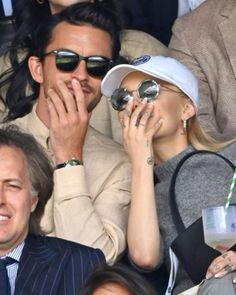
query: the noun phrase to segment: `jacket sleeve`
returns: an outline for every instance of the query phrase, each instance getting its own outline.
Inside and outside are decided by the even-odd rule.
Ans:
[[[48,234],[81,243],[92,247],[101,249],[105,255],[107,262],[111,265],[125,249],[126,245],[126,234],[128,210],[130,199],[130,169],[127,160],[122,162],[117,162],[117,165],[109,165],[113,171],[95,172],[99,176],[95,179],[86,173],[86,168],[83,166],[74,166],[55,170],[54,177],[55,185],[54,194],[47,206],[42,225],[47,230]]]

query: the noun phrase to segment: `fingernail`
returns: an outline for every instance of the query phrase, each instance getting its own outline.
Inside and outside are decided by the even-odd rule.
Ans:
[[[206,276],[206,278],[207,280],[211,278],[212,276],[212,274],[211,273],[207,273]]]
[[[128,104],[130,104],[133,100],[134,99],[133,96],[131,96],[128,101]]]
[[[147,98],[145,97],[142,101],[142,103],[146,104],[147,102]]]
[[[125,110],[127,116],[130,117],[131,115],[131,111]]]
[[[159,125],[161,125],[163,121],[162,117],[157,123]]]

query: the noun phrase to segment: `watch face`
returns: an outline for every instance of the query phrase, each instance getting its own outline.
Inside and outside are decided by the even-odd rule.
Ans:
[[[74,166],[81,165],[81,164],[78,160],[74,159],[69,160],[67,161],[65,166]]]
[[[58,164],[57,166],[56,164],[56,169],[58,169],[66,167],[74,166],[83,165],[83,162],[76,159],[71,159],[63,163]]]

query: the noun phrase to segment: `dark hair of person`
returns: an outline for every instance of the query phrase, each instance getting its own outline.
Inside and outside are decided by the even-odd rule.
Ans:
[[[37,28],[38,24],[42,22],[47,16],[51,14],[49,5],[48,1],[44,1],[43,4],[39,4],[36,0],[32,1],[26,0],[16,0],[13,4],[13,21],[15,28],[16,33],[14,38],[12,44],[11,52],[12,56],[16,53],[14,49],[17,48],[26,48],[30,47],[30,41],[32,33]]]
[[[5,146],[18,149],[22,151],[25,157],[27,162],[30,182],[31,184],[32,196],[33,198],[35,194],[38,198],[38,202],[35,210],[31,214],[29,226],[29,233],[36,234],[44,234],[40,227],[40,221],[42,216],[44,212],[45,206],[52,194],[54,185],[53,178],[53,169],[48,158],[41,145],[37,142],[33,136],[20,130],[17,126],[13,125],[9,125],[0,129],[0,147]]]
[[[29,34],[25,40],[27,50],[21,51],[20,61],[17,59],[21,48],[18,47],[12,47],[10,52],[12,68],[8,70],[0,76],[0,87],[9,84],[6,94],[5,102],[9,111],[4,121],[10,121],[16,118],[24,116],[31,111],[34,102],[37,98],[39,93],[39,84],[32,79],[28,66],[28,58],[33,55],[37,56],[42,58],[48,45],[51,40],[54,28],[63,21],[74,25],[83,25],[88,24],[105,31],[110,35],[112,42],[112,57],[115,62],[118,57],[120,49],[120,38],[119,38],[121,27],[119,20],[115,12],[112,11],[110,6],[106,7],[105,3],[97,3],[84,2],[72,5],[66,8],[60,13],[45,17],[39,21],[38,25],[34,27],[34,31]],[[13,39],[13,46],[15,41]]]
[[[122,264],[116,264],[112,266],[104,265],[95,270],[89,278],[82,289],[78,295],[92,295],[99,288],[111,283],[116,284],[122,287],[126,290],[129,295],[152,295],[156,294],[157,295],[149,284],[144,278],[131,268],[126,266]]]

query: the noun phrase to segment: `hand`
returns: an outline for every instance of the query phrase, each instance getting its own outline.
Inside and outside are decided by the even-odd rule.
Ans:
[[[140,162],[143,158],[147,164],[152,165],[154,164],[153,153],[152,140],[154,135],[161,126],[162,122],[161,118],[158,115],[154,116],[154,103],[148,103],[144,99],[134,110],[134,101],[130,100],[127,105],[124,111],[119,113],[120,122],[123,128],[123,139],[124,147],[129,156],[130,159],[133,166]]]
[[[206,276],[207,280],[208,279],[214,276],[216,278],[220,278],[224,276],[232,271],[236,269],[236,252],[232,251],[228,251],[214,259],[213,261],[208,268]],[[236,279],[235,282],[236,284]]]
[[[86,105],[84,95],[79,82],[74,78],[71,83],[71,90],[62,80],[58,81],[54,89],[50,89],[48,92],[48,96],[47,101],[50,120],[50,141],[57,163],[65,162],[73,157],[79,160],[82,160],[82,152],[85,138],[89,122],[89,116]]]

